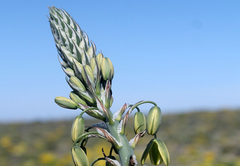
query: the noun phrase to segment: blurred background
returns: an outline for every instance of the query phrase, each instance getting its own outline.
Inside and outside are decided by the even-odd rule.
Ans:
[[[125,103],[133,104],[141,100],[151,100],[155,102],[161,107],[163,115],[162,125],[159,131],[159,138],[163,140],[169,148],[172,166],[188,165],[193,166],[240,166],[239,128],[240,124],[240,71],[239,67],[240,57],[240,1],[210,0],[193,1],[189,0],[155,1],[125,1],[92,1],[54,0],[30,1],[2,0],[0,8],[0,19],[1,23],[0,40],[1,58],[0,73],[1,77],[0,86],[0,166],[16,165],[23,166],[54,165],[65,166],[72,165],[70,150],[72,143],[70,139],[70,131],[72,120],[81,112],[63,109],[54,103],[54,97],[59,96],[68,96],[70,91],[57,58],[57,51],[55,47],[48,20],[48,6],[54,6],[65,9],[75,20],[97,46],[97,51],[102,51],[105,56],[110,58],[113,63],[115,70],[113,82],[113,92],[114,102],[111,109],[114,113]],[[90,149],[88,155],[91,161],[97,156],[102,157],[101,148],[108,149],[108,144],[94,140],[88,145]],[[139,157],[151,137],[145,137],[139,141],[139,148],[136,152]],[[151,104],[139,107],[146,115],[151,106]],[[130,119],[129,126],[129,140],[132,136],[132,123]],[[89,125],[96,122],[86,116]]]

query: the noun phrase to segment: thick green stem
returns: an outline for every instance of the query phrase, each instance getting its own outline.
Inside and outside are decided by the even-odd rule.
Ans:
[[[131,147],[130,146],[125,134],[122,134],[118,133],[118,129],[119,121],[116,121],[112,124],[108,124],[108,129],[111,134],[121,145],[119,146],[122,146],[118,149],[117,150],[119,154],[120,160],[122,161],[120,161],[122,166],[128,166],[129,164],[130,157],[134,155],[133,148]]]

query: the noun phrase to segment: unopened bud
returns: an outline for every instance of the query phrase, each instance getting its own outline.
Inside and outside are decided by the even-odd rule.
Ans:
[[[85,93],[86,89],[82,82],[76,77],[72,76],[73,77],[70,77],[69,81],[75,86],[79,88],[83,93],[84,91]]]
[[[77,109],[78,108],[78,104],[74,101],[70,99],[63,97],[59,96],[55,98],[55,102],[60,106],[64,108],[73,109]]]
[[[76,166],[89,166],[89,162],[87,157],[84,151],[78,146],[74,146],[73,148],[72,146],[71,152],[73,161],[75,165]]]
[[[72,125],[71,132],[71,137],[73,142],[80,136],[84,133],[85,129],[85,125],[84,121],[85,122],[83,117],[81,116],[77,116],[74,120]]]
[[[145,130],[146,128],[146,120],[144,114],[141,112],[136,112],[134,116],[134,123],[133,121],[134,126],[134,130],[135,134],[137,134]]]
[[[90,60],[92,58],[94,54],[94,50],[92,46],[88,48],[87,54],[89,57]]]
[[[94,74],[94,78],[95,76],[96,78],[95,73],[97,74],[97,68],[96,59],[94,58],[92,58],[90,62],[90,66]]]
[[[103,77],[104,80],[108,80],[108,79],[112,80],[114,74],[114,70],[113,65],[109,58],[105,57],[102,59],[101,65],[100,66]]]
[[[87,105],[85,101],[79,97],[76,93],[72,92],[70,94],[70,98],[77,103],[80,103],[84,105]]]
[[[148,113],[147,118],[147,126],[146,124],[147,133],[150,135],[155,135],[157,132],[160,126],[161,122],[161,109],[159,107],[155,106],[153,107],[152,107]]]
[[[103,57],[103,56],[100,52],[96,57],[96,58],[98,65],[99,67],[102,61]]]
[[[68,77],[74,76],[74,71],[70,68],[66,68],[62,67],[63,70]]]
[[[151,163],[155,165],[161,164],[163,161],[165,165],[169,165],[170,161],[170,158],[168,150],[166,146],[162,140],[155,138],[151,140],[146,147],[146,148],[143,153],[141,160],[141,162],[142,166],[145,162],[147,156],[149,155]]]
[[[92,70],[90,66],[86,65],[84,67],[89,80],[91,83],[92,85],[94,82],[94,78]],[[85,74],[84,73],[83,78],[87,85],[87,79]]]

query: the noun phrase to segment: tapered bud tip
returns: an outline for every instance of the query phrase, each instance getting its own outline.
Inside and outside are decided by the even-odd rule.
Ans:
[[[112,80],[114,75],[114,68],[112,63],[110,59],[106,57],[104,57],[101,62],[101,70],[104,80],[108,80],[108,79]]]
[[[60,97],[56,97],[55,100],[55,102],[60,106],[64,108],[71,109],[77,109],[78,108],[78,104],[72,100],[64,97],[58,96]]]
[[[148,113],[147,118],[147,126],[146,124],[147,133],[150,135],[155,135],[157,132],[160,126],[161,122],[161,109],[159,107],[155,106],[153,107],[152,107]]]

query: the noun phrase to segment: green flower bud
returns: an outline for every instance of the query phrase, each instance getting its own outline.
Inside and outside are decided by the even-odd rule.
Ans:
[[[62,67],[63,70],[68,77],[74,76],[74,71],[70,68],[66,68]]]
[[[72,125],[71,132],[71,137],[73,142],[80,136],[84,133],[85,129],[85,122],[83,117],[79,116],[77,116],[74,120]]]
[[[89,57],[90,60],[94,55],[94,50],[92,46],[88,48],[87,54]]]
[[[89,162],[87,157],[84,151],[78,146],[74,146],[73,148],[72,146],[71,152],[72,158],[75,165],[76,166],[89,166]]]
[[[77,109],[78,108],[78,104],[74,101],[70,99],[63,97],[59,96],[55,98],[55,102],[60,106],[64,108],[73,109]]]
[[[161,158],[163,161],[165,165],[169,165],[170,161],[170,156],[167,148],[163,141],[160,140],[160,139],[156,139],[153,141],[157,144],[159,153],[160,153]]]
[[[84,67],[87,74],[88,78],[92,85],[93,85],[94,81],[94,78],[92,70],[90,66],[86,65]],[[87,85],[87,81],[86,76],[84,73],[83,78]]]
[[[152,107],[148,113],[147,118],[147,126],[146,124],[147,133],[150,135],[155,135],[157,132],[160,126],[161,122],[161,109],[159,107],[155,106],[153,107]]]
[[[96,102],[95,99],[89,91],[85,91],[87,92],[79,92],[80,97],[84,99],[85,99],[85,100],[87,103],[87,105],[95,106]]]
[[[74,76],[70,77],[69,81],[75,86],[80,88],[79,89],[83,92],[87,91],[86,90],[85,86],[83,84],[77,77]]]
[[[137,134],[145,130],[146,128],[146,120],[144,114],[141,112],[136,112],[134,116],[134,123],[133,121],[134,126],[134,130],[135,134]]]
[[[87,105],[85,101],[81,99],[78,95],[73,92],[70,93],[70,98],[77,103],[80,103],[84,105]]]
[[[165,165],[169,165],[170,161],[170,158],[168,150],[166,146],[160,139],[154,138],[148,144],[146,148],[143,153],[141,160],[141,162],[142,166],[145,162],[147,156],[149,153],[150,160],[152,164],[157,165],[162,163],[163,161]]]
[[[151,150],[152,146],[153,138],[147,145],[142,155],[141,160],[141,164],[144,165],[146,159],[150,150]]]
[[[96,73],[97,75],[97,66],[95,58],[92,58],[90,62],[91,70],[92,68],[93,73]]]
[[[86,112],[87,114],[97,119],[105,121],[106,118],[105,115],[103,115],[100,111],[96,110],[90,110]]]
[[[96,57],[96,58],[98,65],[99,67],[102,61],[103,57],[103,56],[100,52]]]
[[[100,66],[103,77],[104,80],[108,80],[108,79],[112,80],[114,74],[114,70],[113,65],[109,58],[105,57],[102,59],[101,65]],[[111,72],[111,76],[110,74]],[[110,75],[110,79],[109,77]]]
[[[150,160],[153,165],[157,165],[161,163],[162,163],[162,158],[159,151],[157,143],[154,141],[153,142],[152,147],[150,151],[149,150],[149,154]]]
[[[76,76],[77,77],[82,81],[83,81],[83,77],[84,73],[82,64],[75,60],[73,60],[73,64],[74,72]]]

